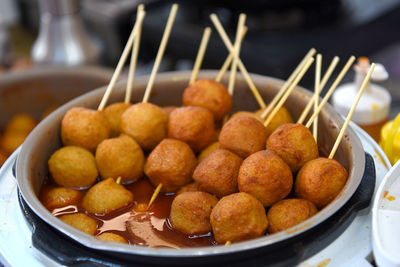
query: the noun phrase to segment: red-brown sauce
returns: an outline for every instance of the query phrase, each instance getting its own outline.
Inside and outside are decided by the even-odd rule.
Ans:
[[[106,232],[118,234],[128,240],[130,244],[140,245],[152,247],[171,247],[175,248],[184,247],[196,247],[217,245],[211,233],[199,236],[188,236],[172,228],[169,219],[170,209],[172,202],[176,194],[160,194],[148,211],[144,212],[136,211],[138,205],[147,205],[155,189],[145,177],[133,183],[124,187],[134,193],[134,203],[120,210],[104,216],[100,216],[86,213],[81,204],[82,198],[75,204],[64,207],[49,210],[54,216],[59,217],[66,214],[72,214],[80,212],[85,213],[98,221],[98,230],[96,235]],[[39,197],[43,204],[44,194],[50,189],[57,186],[52,179],[47,179],[41,189]],[[87,190],[83,190],[82,197]]]

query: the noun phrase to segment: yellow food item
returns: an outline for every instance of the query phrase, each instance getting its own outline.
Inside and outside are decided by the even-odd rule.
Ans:
[[[83,213],[76,213],[74,214],[62,215],[59,219],[64,222],[79,230],[80,230],[90,235],[94,235],[96,233],[97,229],[97,224],[96,220]]]
[[[400,113],[395,119],[395,120],[387,122],[382,128],[381,131],[380,145],[383,150],[389,159],[392,165],[394,165],[400,158]]]
[[[96,238],[104,241],[113,242],[128,244],[128,241],[123,237],[117,234],[111,233],[103,233],[97,236],[96,237]]]

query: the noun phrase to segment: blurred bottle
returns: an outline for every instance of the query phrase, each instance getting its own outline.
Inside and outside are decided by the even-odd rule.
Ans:
[[[381,86],[369,82],[357,106],[354,114],[351,120],[356,123],[378,142],[380,138],[380,132],[383,125],[388,121],[390,109],[391,97],[388,91]],[[355,82],[344,84],[338,87],[333,95],[332,100],[333,105],[339,113],[345,116],[347,115],[354,101],[364,79],[370,67],[370,61],[365,57],[361,57],[354,67],[355,73]],[[383,65],[377,63],[375,69],[371,77],[371,81],[383,81],[388,78],[388,74]]]
[[[34,62],[38,64],[78,65],[91,64],[99,62],[100,51],[92,41],[84,27],[82,20],[79,15],[80,4],[79,0],[39,0],[40,8],[40,27],[38,37],[34,44],[31,52],[31,56]]]

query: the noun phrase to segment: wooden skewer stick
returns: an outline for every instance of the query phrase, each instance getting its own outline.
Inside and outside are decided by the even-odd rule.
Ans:
[[[272,111],[268,116],[264,123],[264,126],[267,127],[280,108],[281,108],[291,93],[305,74],[315,59],[311,57],[307,61],[303,68],[300,72],[296,77],[292,84],[290,86],[277,104]]]
[[[322,79],[320,85],[319,89],[320,93],[322,91],[333,72],[339,61],[339,57],[335,56],[327,70]],[[303,123],[311,108],[312,107],[315,100],[315,99],[314,95],[309,101],[303,111],[297,122],[297,123],[301,124]]]
[[[332,94],[347,72],[353,63],[355,59],[355,57],[353,56],[351,56],[342,70],[339,74],[336,79],[331,86],[328,91],[325,95],[318,107],[318,108],[313,114],[305,125],[308,129],[309,128],[315,118],[327,102],[328,102],[329,98]]]
[[[259,92],[251,78],[248,72],[240,58],[238,60],[238,64],[239,68],[247,83],[254,96],[261,108],[265,108],[267,106],[266,105]],[[233,49],[233,46],[222,25],[219,20],[215,14],[211,14],[210,17],[219,34],[225,45],[228,49],[230,53]]]
[[[133,84],[136,67],[138,55],[140,44],[141,35],[142,27],[142,23],[141,21],[138,27],[139,27],[138,34],[137,32],[136,38],[133,45],[129,70],[126,93],[124,103],[129,104],[131,99]],[[138,21],[139,13],[143,11],[144,11],[144,5],[140,4],[137,9],[137,17],[136,21]]]
[[[240,53],[241,43],[242,38],[241,37],[243,32],[243,28],[245,23],[246,17],[246,15],[242,13],[241,15],[240,13],[237,29],[234,47],[233,52],[234,50],[234,55],[233,62],[232,62],[230,75],[228,87],[228,91],[231,96],[233,96],[235,81],[236,81],[236,77],[238,61]]]
[[[220,82],[231,64],[232,61],[234,56],[234,51],[230,52],[224,63],[221,68],[215,80],[215,81]],[[243,40],[248,30],[249,29],[245,26],[243,27],[242,40]]]
[[[286,91],[287,89],[304,66],[309,58],[311,58],[316,52],[315,48],[311,48],[298,65],[295,69],[281,88],[275,96],[268,106],[263,112],[261,115],[261,119],[265,119],[269,113],[270,113],[277,103],[281,98]]]
[[[154,202],[157,197],[158,196],[163,185],[162,184],[161,182],[156,188],[148,204],[147,209],[149,209]]]
[[[316,68],[315,81],[314,104],[314,110],[317,110],[318,106],[318,102],[320,93],[320,82],[322,57],[321,54],[318,54],[316,58]],[[318,116],[314,119],[313,126],[313,136],[316,142],[317,142],[318,130]]]
[[[203,33],[202,39],[200,45],[197,56],[195,61],[194,66],[189,83],[190,84],[196,81],[204,56],[208,43],[210,36],[211,32],[211,28],[210,27],[206,27]]]
[[[141,11],[143,12],[140,12],[138,18],[132,31],[129,37],[120,59],[114,72],[110,82],[102,99],[99,105],[98,110],[103,110],[113,89],[122,69],[124,64],[125,64],[127,57],[131,49],[133,42],[135,39],[137,35],[140,28],[139,25],[143,20],[145,15],[145,11]]]
[[[227,240],[229,241],[226,241],[225,246],[227,246],[231,244],[231,241]]]
[[[173,3],[170,13],[162,39],[160,45],[151,74],[148,82],[142,102],[147,103],[149,99],[150,95],[155,79],[156,75],[162,59],[172,28],[178,9],[178,5]]]
[[[350,110],[344,123],[338,136],[333,147],[329,156],[329,159],[333,159],[334,156],[342,139],[350,121],[353,114],[361,97],[367,86],[375,67],[375,63],[372,63],[368,72],[363,82],[354,102]]]
[[[116,183],[119,184],[121,183],[122,177],[120,176],[116,179]]]

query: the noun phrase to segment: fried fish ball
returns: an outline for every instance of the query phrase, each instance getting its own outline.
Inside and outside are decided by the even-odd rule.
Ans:
[[[176,195],[178,195],[185,192],[195,192],[202,191],[199,189],[199,185],[195,182],[193,182],[191,183],[181,187],[177,192]]]
[[[103,112],[80,107],[76,107],[70,109],[64,116],[62,120],[61,129],[61,133],[62,141],[64,145],[70,145],[79,146],[87,149],[94,153],[97,147],[100,142],[110,137],[111,133],[111,128]]]
[[[266,128],[267,128],[268,136],[274,132],[278,127],[286,123],[292,123],[294,122],[292,117],[290,113],[286,108],[282,106],[275,115],[272,119],[271,121]],[[255,115],[261,118],[261,114],[263,113],[264,109],[261,109],[256,112],[255,111]],[[268,117],[269,113],[268,115],[265,117]]]
[[[171,223],[174,228],[188,235],[205,234],[211,231],[210,216],[212,210],[219,200],[214,196],[210,194],[203,192],[184,192],[175,197],[171,205],[170,218]]]
[[[178,140],[170,139],[164,139],[150,154],[147,159],[144,167],[144,171],[150,181],[155,187],[162,183],[163,185],[161,191],[164,192],[174,192],[183,186],[191,182],[193,172],[197,164],[197,160],[193,152],[187,144]]]
[[[122,114],[132,105],[127,103],[121,102],[117,102],[119,103],[114,103],[108,106],[104,109],[104,115],[106,118],[111,128],[111,135],[113,136],[117,136],[120,132],[120,123]]]
[[[202,150],[198,157],[198,161],[199,163],[205,159],[206,157],[214,151],[220,148],[220,146],[219,142],[215,142],[213,143]]]
[[[83,188],[92,185],[96,180],[98,176],[98,172],[93,154],[87,150],[83,148],[75,146],[66,146],[53,153],[48,162],[49,170],[51,175],[57,184],[62,186],[76,188]]]
[[[171,112],[175,110],[175,109],[179,107],[176,106],[166,106],[162,108],[167,115],[169,116]]]
[[[96,220],[83,213],[76,213],[74,214],[62,215],[59,219],[64,222],[79,230],[80,230],[90,235],[94,235],[96,233],[97,229],[97,224]]]
[[[128,241],[123,237],[117,234],[111,233],[105,232],[107,233],[103,233],[95,237],[97,238],[97,239],[110,242],[114,242],[128,244]]]
[[[262,236],[265,232],[268,226],[268,220],[263,205],[255,198],[249,194],[243,192],[239,192],[223,197],[214,208],[211,213],[210,220],[214,237],[219,244],[223,244],[228,241],[232,242],[236,242],[250,239]]]
[[[124,188],[124,186],[117,184],[113,178],[109,178],[99,182],[90,188],[84,197],[82,203],[83,208],[90,213],[100,215],[104,215],[108,214],[113,211],[120,209],[127,206],[133,202],[134,198],[133,194],[128,190]]]
[[[273,152],[268,150],[264,150],[255,153],[246,158],[240,168],[238,178],[239,191],[249,193],[255,197],[266,207],[286,197],[291,191],[293,184],[293,178],[292,173],[288,165],[278,156]]]
[[[271,134],[268,139],[266,145],[267,149],[271,150],[281,157],[291,168],[292,172],[296,172],[307,162],[318,157],[318,147],[313,136],[309,130],[304,126],[300,124],[287,123],[282,125]]]
[[[256,114],[255,112],[243,111],[239,111],[235,113],[231,116],[231,120],[233,118],[239,117],[243,117],[243,116],[247,117],[251,117],[256,119],[260,121],[262,124],[263,122],[263,121],[261,117],[260,118],[260,114]]]
[[[224,116],[228,114],[228,113],[232,107],[232,98],[227,89],[225,85],[210,79],[201,79],[189,85],[185,90],[183,94],[183,106],[197,106],[205,108],[212,112],[216,121],[222,120]]]
[[[302,167],[297,175],[295,185],[295,193],[299,198],[306,199],[312,202],[320,209],[324,207],[332,201],[341,191],[344,187],[348,178],[348,174],[345,168],[340,163],[333,159],[325,158],[318,158],[308,162]]]
[[[0,141],[0,148],[1,148],[8,154],[12,154],[17,148],[23,144],[28,135],[28,133],[20,132],[16,132],[16,133],[9,131],[7,131],[3,136]]]
[[[235,154],[225,149],[217,149],[202,161],[196,168],[193,174],[193,178],[197,183],[202,191],[214,194],[219,197],[222,197],[234,193],[238,191],[238,175],[240,166],[243,160]]]
[[[258,120],[254,118],[246,116],[241,116],[230,119],[224,126],[223,125],[219,138],[220,147],[230,150],[234,152],[243,158],[247,157],[252,154],[256,152],[264,149],[267,136],[267,131],[263,124]]]
[[[137,142],[127,135],[122,134],[120,137],[108,139],[101,142],[97,148],[95,156],[96,163],[98,167],[99,172],[102,179],[113,178],[115,179],[121,176],[123,184],[135,181],[143,176],[143,171],[145,158],[142,149],[137,143]]]
[[[162,108],[150,103],[139,103],[134,105],[133,105],[125,111],[122,115],[120,125],[122,132],[130,136],[135,139],[144,150],[150,150],[157,146],[158,143],[167,136],[167,132],[168,116]]]
[[[15,134],[18,133],[22,133],[26,135],[26,136],[33,130],[37,123],[35,119],[31,116],[30,115],[21,113],[22,114],[17,114],[12,117],[5,127],[5,133],[7,132]]]
[[[214,126],[214,119],[212,113],[208,110],[204,108],[200,107],[195,107],[189,106],[175,109],[169,116],[168,127],[168,134],[169,138],[173,138],[187,143],[195,152],[199,152],[206,147],[216,140],[216,134]]]
[[[49,210],[75,204],[79,201],[82,196],[82,192],[80,191],[67,188],[63,187],[52,187],[47,190],[42,191],[40,197],[41,201],[45,207]]]
[[[301,199],[285,199],[278,202],[271,206],[267,214],[269,224],[268,228],[268,232],[272,234],[273,233],[279,232],[301,223],[311,217],[317,213],[317,209],[313,203],[307,200]]]

